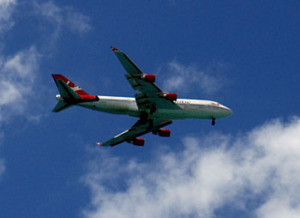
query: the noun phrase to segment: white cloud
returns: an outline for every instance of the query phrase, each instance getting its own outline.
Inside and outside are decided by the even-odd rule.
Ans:
[[[51,48],[60,36],[63,29],[67,29],[76,34],[82,34],[90,30],[89,18],[77,12],[70,7],[61,8],[50,1],[40,4],[35,1],[29,1],[24,4],[20,4],[26,9],[26,13],[31,10],[32,4],[35,10],[34,19],[42,20],[41,17],[47,21],[47,25],[43,24],[43,28],[36,28],[31,31],[39,31],[38,35],[41,35],[43,30],[47,32],[47,41],[41,46],[36,46],[39,40],[32,41],[29,49],[23,49],[9,56],[4,53],[5,50],[11,50],[4,42],[0,42],[1,51],[0,56],[0,128],[5,124],[9,125],[10,121],[17,118],[23,117],[32,122],[38,122],[42,116],[39,112],[46,106],[40,106],[46,102],[34,101],[45,92],[45,88],[37,82],[39,78],[38,74],[41,63],[42,55],[48,55],[50,51],[46,48]],[[9,29],[15,25],[14,19],[13,15],[18,6],[19,1],[15,0],[0,0],[0,36],[6,33]],[[4,160],[0,158],[0,176],[4,173],[5,169]],[[0,141],[4,134],[3,130],[0,134]],[[25,13],[20,10],[19,17]]]
[[[14,4],[16,3],[16,0],[0,0],[0,6],[5,5],[3,6],[7,5]]]
[[[26,107],[27,103],[27,99],[32,92],[34,80],[39,66],[38,59],[39,61],[39,55],[35,47],[31,46],[29,49],[25,49],[20,51],[13,55],[9,56],[2,54],[0,56],[0,122],[6,120],[13,114],[17,113],[19,114],[23,112]],[[13,25],[14,21],[13,22],[12,14],[15,9],[17,5],[17,0],[0,0],[0,33],[4,33],[4,30],[6,30]],[[0,43],[1,47],[5,44]]]
[[[44,44],[50,47],[56,42],[60,35],[61,30],[67,28],[73,32],[81,34],[86,32],[90,29],[89,18],[77,12],[70,7],[59,7],[51,1],[40,3],[31,0],[32,5],[34,5],[35,15],[39,18],[43,17],[54,26],[48,25],[43,30],[47,29],[53,33],[47,36],[47,43],[43,43],[43,46],[38,48],[32,45],[29,49],[24,49],[10,56],[3,54],[0,57],[0,113],[1,111],[0,121],[8,117],[7,114],[17,113],[22,114],[27,106],[28,104],[28,98],[33,92],[35,82],[41,62],[42,55],[49,54],[49,51],[44,49]],[[11,15],[17,4],[17,0],[0,0],[0,33],[3,27],[8,23],[13,23]],[[37,120],[39,116],[33,115],[35,116],[29,116],[33,120]],[[41,53],[37,51],[45,51]]]
[[[27,106],[30,96],[33,92],[35,79],[38,72],[40,56],[35,47],[30,47],[32,48],[22,50],[14,55],[9,57],[4,57],[0,58],[0,102],[2,117],[2,119],[10,117],[9,115],[17,113],[22,114]]]
[[[34,3],[34,12],[41,20],[41,25],[45,25],[44,21],[46,21],[47,28],[43,30],[46,38],[46,43],[43,44],[43,50],[47,50],[55,48],[55,45],[64,32],[67,30],[76,35],[80,35],[81,36],[86,33],[91,29],[89,17],[78,12],[71,7],[61,7],[56,4],[52,1],[48,1],[41,3]]]
[[[35,82],[38,77],[38,72],[41,62],[42,56],[49,55],[49,48],[53,48],[55,44],[61,35],[62,30],[67,29],[76,34],[82,34],[90,30],[89,18],[76,11],[71,7],[59,7],[51,1],[48,1],[40,3],[36,1],[29,1],[29,4],[21,4],[27,9],[25,10],[30,11],[32,6],[34,10],[34,19],[45,20],[47,21],[46,26],[43,22],[43,28],[36,28],[39,32],[40,38],[43,38],[43,31],[47,31],[47,41],[40,46],[38,46],[39,40],[32,42],[30,48],[21,50],[12,55],[9,56],[4,53],[0,53],[0,122],[6,120],[15,114],[23,114],[29,104],[28,103],[29,96],[33,97],[39,94],[33,95],[33,90],[39,85]],[[4,33],[14,24],[13,13],[19,5],[17,0],[0,0],[0,34]],[[39,120],[41,116],[39,115],[28,114],[28,119],[35,122]],[[9,50],[3,42],[0,43],[1,51]],[[40,88],[39,93],[42,92]]]
[[[46,2],[39,4],[36,3],[35,5],[38,13],[47,19],[48,21],[57,24],[55,23],[61,24],[63,21],[61,13],[62,13],[62,9],[61,9],[51,1],[47,1],[49,2]]]
[[[216,211],[229,208],[243,215],[265,218],[270,217],[300,217],[300,180],[299,176],[300,168],[300,118],[295,118],[286,123],[278,120],[267,123],[242,136],[233,137],[221,135],[211,135],[201,139],[188,137],[183,140],[184,147],[181,152],[165,152],[150,162],[142,163],[132,160],[122,160],[104,155],[92,163],[88,173],[84,178],[84,182],[91,190],[91,205],[83,212],[85,217],[207,217],[217,217]],[[256,205],[249,203],[255,201]],[[218,216],[222,217],[219,211]]]
[[[14,21],[11,18],[13,11],[17,3],[17,1],[15,0],[0,0],[0,34],[5,30],[6,30],[10,28],[14,25]]]
[[[36,13],[40,15],[46,19],[47,21],[53,25],[55,29],[54,34],[54,39],[58,39],[57,38],[60,34],[62,30],[67,29],[71,31],[76,34],[82,34],[88,32],[91,28],[90,24],[89,23],[89,17],[86,16],[74,10],[73,8],[69,7],[60,7],[52,2],[53,1],[49,1],[44,3],[39,4],[35,4]]]
[[[221,64],[217,64],[212,71],[211,69],[205,70],[200,70],[197,66],[193,65],[184,65],[177,61],[178,60],[173,60],[167,64],[167,68],[164,74],[167,77],[164,79],[163,88],[166,90],[179,91],[185,94],[192,91],[201,91],[207,94],[212,94],[216,92],[223,87],[224,83],[224,78],[220,78],[220,75],[217,74],[220,69]]]
[[[37,72],[39,55],[35,47],[32,47],[19,52],[17,54],[11,57],[7,58],[6,62],[4,64],[4,72],[6,73],[7,77],[18,77],[23,80],[24,79],[28,80],[33,81],[34,77],[34,73]]]
[[[75,33],[77,33],[82,34],[88,32],[91,28],[91,27],[89,23],[89,17],[86,16],[82,14],[71,9],[70,8],[67,12],[66,18],[66,22],[65,24],[69,29]]]
[[[28,108],[29,97],[34,98],[32,97],[39,95],[44,90],[40,86],[38,93],[33,94],[38,85],[36,82],[41,61],[43,55],[49,55],[49,48],[53,48],[55,44],[61,35],[62,30],[67,29],[76,34],[82,34],[90,30],[89,18],[76,11],[70,7],[59,7],[51,1],[40,3],[36,1],[29,1],[29,4],[22,5],[30,12],[32,5],[34,10],[34,19],[45,20],[47,21],[46,26],[43,22],[43,28],[37,28],[39,32],[40,37],[43,38],[42,32],[47,31],[47,41],[40,46],[37,46],[39,41],[31,42],[30,48],[21,50],[12,55],[9,56],[4,53],[0,53],[0,126],[4,120],[5,121],[12,117],[11,115],[24,114]],[[0,0],[0,34],[4,33],[14,24],[13,13],[18,7],[18,0]],[[27,113],[27,118],[32,121],[36,122],[40,119],[41,115]],[[9,50],[3,42],[0,45],[3,49],[1,51]]]

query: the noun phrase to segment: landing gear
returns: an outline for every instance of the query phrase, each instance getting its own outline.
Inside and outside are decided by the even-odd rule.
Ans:
[[[212,124],[211,122],[212,126],[214,126],[216,122],[214,121],[217,119],[213,118],[212,119]]]
[[[156,111],[156,107],[154,106],[152,106],[150,110],[150,113],[151,115]]]
[[[140,120],[138,120],[142,123],[147,123],[148,117],[148,113],[144,111],[142,111],[140,116]]]

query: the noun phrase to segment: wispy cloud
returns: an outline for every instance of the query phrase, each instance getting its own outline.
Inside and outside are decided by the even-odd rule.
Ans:
[[[5,31],[10,28],[14,25],[14,21],[11,18],[12,14],[17,3],[17,1],[15,0],[0,0],[0,34],[2,34],[4,30]]]
[[[229,208],[242,216],[273,217],[300,217],[300,207],[298,203],[300,199],[299,173],[300,169],[300,118],[295,118],[288,122],[284,122],[277,120],[270,122],[240,136],[233,137],[222,135],[207,136],[203,139],[188,137],[183,140],[183,149],[181,153],[165,152],[159,156],[156,156],[152,162],[142,163],[132,160],[123,160],[104,155],[99,159],[92,163],[88,173],[84,178],[84,182],[91,190],[92,195],[91,205],[83,212],[85,217],[206,217],[222,217],[221,211]]]
[[[87,32],[91,29],[90,21],[89,17],[78,12],[71,7],[60,7],[52,1],[48,1],[43,3],[34,3],[35,9],[35,13],[48,21],[48,23],[52,25],[53,31],[51,37],[52,43],[55,43],[57,39],[61,36],[63,30],[69,30],[75,34],[81,35]]]
[[[44,47],[51,48],[55,47],[57,41],[61,35],[61,31],[64,29],[68,29],[75,34],[82,34],[90,30],[89,18],[76,11],[71,7],[59,7],[51,1],[40,3],[36,1],[30,1],[29,4],[22,5],[30,11],[33,5],[34,12],[33,17],[35,19],[45,19],[47,23],[42,30],[46,30],[49,34],[46,42],[39,46],[38,42],[33,40],[28,48],[22,49],[14,54],[9,56],[4,53],[0,53],[0,113],[0,121],[8,120],[11,116],[8,115],[24,114],[28,105],[29,96],[35,96],[39,94],[32,95],[37,88],[42,89],[37,83],[40,74],[39,70],[43,57],[49,55],[49,50]],[[15,10],[18,5],[17,0],[0,0],[0,33],[5,34],[8,29],[3,27],[8,25],[14,23],[14,17],[12,12]],[[41,116],[32,114],[27,116],[28,118],[35,121]],[[41,32],[37,34],[45,41],[43,34]],[[6,44],[0,43],[3,48]]]
[[[91,30],[90,20],[88,16],[84,15],[69,8],[67,11],[66,17],[66,21],[65,25],[72,31],[75,33],[77,33],[81,34],[86,33]]]
[[[39,67],[40,54],[37,51],[35,47],[28,48],[30,49],[25,49],[19,52],[12,56],[0,58],[0,101],[2,120],[11,117],[8,115],[17,114],[22,114],[27,106],[29,98],[33,91],[34,86],[33,86]]]
[[[179,91],[185,94],[194,91],[200,91],[206,94],[213,94],[223,87],[225,83],[224,78],[220,76],[220,71],[224,69],[224,65],[220,64],[216,64],[216,66],[210,69],[203,70],[199,69],[196,65],[185,65],[181,63],[175,59],[167,64],[165,69],[163,69],[163,74],[161,74],[164,78],[163,89],[170,91]]]
[[[46,92],[44,86],[37,84],[41,77],[40,67],[44,56],[49,55],[49,48],[52,49],[57,44],[55,44],[61,36],[61,32],[65,29],[69,30],[74,34],[82,35],[90,30],[89,19],[88,17],[78,12],[71,7],[59,7],[51,1],[40,3],[36,1],[20,2],[16,0],[0,0],[0,36],[4,35],[12,28],[16,25],[21,24],[15,22],[16,15],[15,11],[19,9],[18,6],[21,6],[26,9],[27,16],[31,14],[33,19],[47,21],[41,29],[37,28],[32,29],[32,31],[38,31],[37,36],[44,42],[39,46],[39,40],[30,42],[29,46],[21,49],[14,53],[8,55],[4,52],[9,49],[3,40],[0,44],[1,49],[0,54],[0,130],[2,129],[3,125],[9,125],[12,120],[22,117],[32,122],[38,122],[42,116],[44,106],[40,105],[40,101],[35,101],[41,94]],[[0,159],[0,177],[5,170],[5,166],[4,159]],[[0,144],[1,140],[5,133],[0,131]],[[20,9],[18,16],[21,16],[25,13]],[[48,33],[46,38],[41,31],[45,31]],[[34,13],[27,13],[33,9]]]

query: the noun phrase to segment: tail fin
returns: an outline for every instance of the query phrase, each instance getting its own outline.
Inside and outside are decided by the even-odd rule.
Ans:
[[[60,94],[59,101],[55,107],[54,106],[53,112],[58,112],[71,106],[78,103],[85,102],[95,101],[99,99],[98,98],[97,96],[90,95],[71,81],[62,75],[58,74],[52,74],[54,80],[56,84]]]

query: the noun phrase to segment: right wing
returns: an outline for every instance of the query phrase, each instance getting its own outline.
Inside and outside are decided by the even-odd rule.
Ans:
[[[155,132],[159,131],[160,128],[164,126],[168,125],[172,123],[172,121],[154,120],[147,120],[139,119],[131,128],[115,136],[107,141],[103,143],[96,143],[100,146],[114,146],[121,143],[126,141],[135,145],[144,145],[144,140],[142,139],[138,139],[137,137],[152,131]]]

